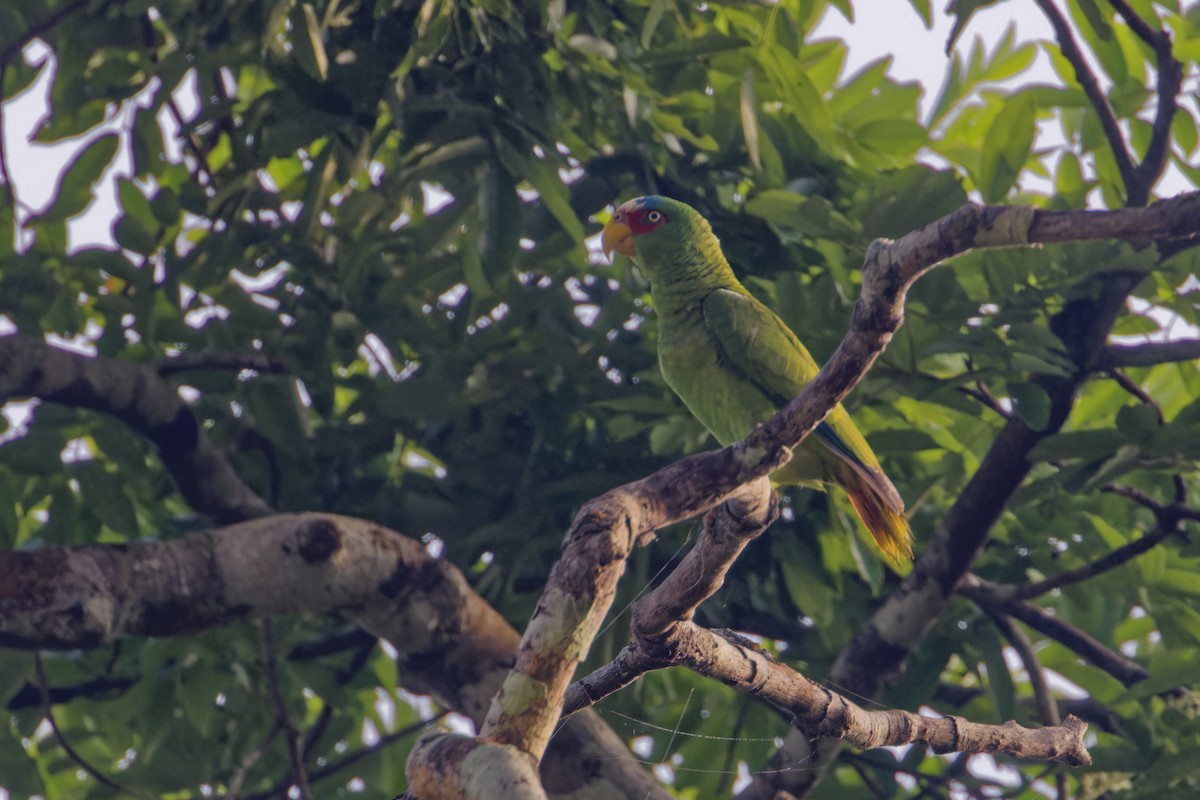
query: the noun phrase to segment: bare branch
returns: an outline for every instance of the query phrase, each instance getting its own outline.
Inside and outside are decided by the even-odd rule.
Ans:
[[[229,624],[232,620],[288,613],[339,614],[396,647],[401,684],[413,692],[433,695],[443,704],[480,722],[515,657],[520,635],[472,589],[463,574],[447,561],[431,558],[422,544],[372,522],[329,514],[275,515],[223,528],[165,540],[144,540],[124,546],[92,545],[0,553],[0,646],[22,649],[89,649],[124,637],[182,635]],[[626,744],[593,712],[581,712],[568,721],[556,735],[542,767],[553,775],[556,797],[572,796],[597,781],[624,796],[665,800],[670,796],[630,756]]]
[[[1157,422],[1160,426],[1164,424],[1165,420],[1161,407],[1155,399],[1139,385],[1118,368],[1108,370],[1109,375],[1119,387],[1142,403],[1152,408],[1156,415]]]
[[[1156,342],[1134,345],[1108,345],[1098,357],[1097,368],[1103,370],[1114,368],[1139,367],[1148,367],[1163,363],[1200,360],[1200,340],[1192,339]]]
[[[565,695],[562,717],[566,718],[631,684],[647,672],[674,666],[670,659],[650,656],[637,645],[629,645],[622,649],[613,660],[570,685]]]
[[[1109,552],[1104,556],[1074,569],[1068,570],[1048,578],[1010,587],[1002,590],[1014,600],[1024,600],[1034,598],[1059,588],[1084,581],[1117,567],[1141,555],[1159,544],[1176,531],[1171,527],[1160,525],[1153,531]]]
[[[1152,48],[1156,57],[1157,80],[1156,90],[1157,106],[1150,142],[1138,170],[1142,183],[1148,190],[1157,180],[1166,164],[1169,148],[1172,121],[1177,109],[1177,99],[1182,83],[1182,65],[1173,57],[1171,37],[1167,31],[1154,29],[1136,13],[1126,0],[1108,0],[1127,23],[1132,31]]]
[[[276,725],[284,732],[291,762],[291,779],[303,800],[311,800],[312,794],[304,758],[303,735],[295,724],[279,685],[278,676],[278,660],[271,620],[267,618],[259,621],[260,649],[269,697],[275,710]]]
[[[1006,597],[1003,587],[973,575],[967,575],[959,588],[959,593],[991,612],[1003,613],[1021,621],[1031,628],[1057,641],[1128,686],[1148,678],[1150,674],[1145,668],[1107,647],[1083,631],[1040,608],[1028,603]]]
[[[1011,620],[1002,614],[995,614],[991,608],[984,609],[1001,633],[1017,653],[1028,675],[1038,709],[1043,723],[1051,726],[1061,724],[1061,719],[1058,707],[1051,694],[1046,679],[1045,674],[1029,639],[1021,629],[1012,624]]]
[[[152,797],[138,790],[132,790],[124,786],[99,770],[74,749],[59,728],[51,703],[48,684],[41,654],[35,654],[34,661],[35,676],[42,694],[42,703],[43,717],[50,727],[56,741],[71,761],[75,762],[85,772],[104,787],[121,794],[145,798]]]
[[[248,370],[261,373],[280,374],[289,372],[289,367],[282,359],[263,353],[221,352],[183,353],[157,362],[156,367],[158,374],[165,377],[188,371],[208,370],[239,371]]]
[[[0,400],[30,397],[105,413],[120,419],[155,445],[160,458],[190,506],[220,522],[236,522],[270,514],[272,509],[243,482],[226,459],[211,443],[197,418],[171,385],[162,379],[152,367],[104,357],[90,357],[63,350],[27,336],[13,335],[0,338]]]
[[[257,747],[245,754],[240,761],[238,766],[228,784],[228,788],[224,796],[224,800],[237,800],[250,769],[258,762],[279,733],[281,728],[277,718],[273,725]],[[284,785],[281,790],[286,791],[288,786]]]
[[[1129,205],[1140,206],[1146,202],[1148,191],[1129,151],[1112,107],[1077,44],[1068,22],[1052,0],[1035,0],[1054,30],[1062,55],[1073,67],[1077,81],[1091,103],[1124,182]]]
[[[1011,721],[1000,726],[977,724],[958,717],[929,718],[901,710],[868,711],[770,658],[765,652],[738,645],[692,623],[680,623],[663,645],[692,668],[793,712],[796,725],[808,735],[838,739],[862,748],[922,743],[939,753],[960,752],[996,752],[1016,757],[1058,761],[1077,766],[1092,763],[1081,739],[1088,726],[1076,717],[1069,717],[1063,726],[1029,730]]]

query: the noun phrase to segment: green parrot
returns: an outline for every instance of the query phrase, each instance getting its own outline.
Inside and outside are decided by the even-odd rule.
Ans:
[[[602,231],[601,243],[606,256],[615,251],[633,259],[648,279],[659,322],[658,354],[661,372],[670,387],[722,445],[736,443],[794,398],[818,372],[820,367],[796,336],[775,313],[753,297],[735,277],[707,220],[687,204],[660,196],[634,198],[619,207]],[[903,501],[847,412],[838,404],[795,452],[791,461],[771,476],[776,483],[821,488],[828,483],[842,487],[882,553],[900,566],[912,558],[911,532],[904,515]]]

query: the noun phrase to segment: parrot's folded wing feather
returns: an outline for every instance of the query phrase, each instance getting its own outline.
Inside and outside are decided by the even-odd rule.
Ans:
[[[792,331],[768,308],[751,296],[728,289],[716,289],[705,296],[701,306],[706,329],[717,343],[722,363],[735,370],[751,381],[779,407],[793,398],[819,371],[818,365]]]
[[[706,327],[718,345],[722,362],[751,381],[780,408],[789,401],[820,371],[818,364],[797,337],[775,313],[751,296],[727,289],[717,289],[707,294],[701,307]],[[871,486],[888,507],[897,512],[903,512],[903,502],[896,490],[878,467],[868,445],[840,404],[815,430],[813,435],[831,452],[850,467]]]
[[[829,418],[818,425],[813,434],[831,451],[868,483],[889,510],[901,515],[904,511],[904,503],[896,489],[878,467],[867,463],[838,434],[830,420],[839,414],[846,415],[845,411],[839,405],[831,413]],[[856,428],[852,428],[858,439],[862,439]]]

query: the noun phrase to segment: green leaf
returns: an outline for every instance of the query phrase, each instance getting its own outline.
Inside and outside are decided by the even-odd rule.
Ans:
[[[771,189],[756,194],[745,205],[746,212],[785,227],[795,229],[807,235],[835,239],[853,239],[858,232],[855,225],[832,207],[828,200],[815,196],[803,196],[787,190]]]
[[[139,527],[134,507],[126,493],[119,474],[108,472],[100,461],[93,460],[77,464],[74,473],[79,483],[81,498],[85,506],[95,513],[103,523],[117,532],[132,538],[139,534]]]
[[[1038,431],[1044,430],[1049,422],[1051,410],[1051,403],[1049,395],[1039,385],[1032,383],[1021,383],[1009,387],[1014,413],[1033,430]]]
[[[802,66],[793,55],[776,46],[763,46],[757,52],[757,60],[764,73],[783,100],[785,108],[826,153],[835,157],[841,155],[844,151],[840,136],[836,130],[831,111]]]
[[[641,54],[636,60],[639,64],[657,66],[689,61],[707,56],[748,47],[749,41],[737,36],[729,36],[713,33],[682,41]]]
[[[1106,429],[1064,432],[1047,437],[1038,443],[1031,452],[1031,458],[1048,461],[1071,459],[1081,459],[1090,460],[1111,455],[1127,442],[1125,436],[1116,430]]]
[[[157,239],[141,220],[125,213],[114,223],[112,232],[114,240],[122,248],[147,256],[157,248]]]
[[[484,277],[489,284],[493,285],[512,270],[519,248],[521,203],[511,176],[502,168],[496,166],[488,169],[481,180],[479,191],[479,209],[481,224],[478,246]]]
[[[1190,156],[1195,152],[1200,140],[1200,134],[1198,134],[1196,122],[1190,110],[1186,107],[1181,107],[1176,109],[1171,128],[1172,136],[1182,152],[1186,156]]]
[[[762,170],[762,163],[759,146],[759,129],[757,119],[757,103],[754,85],[755,74],[752,66],[747,66],[743,73],[739,101],[739,107],[744,137],[751,162],[758,170]]]
[[[323,44],[321,27],[314,8],[310,3],[299,3],[293,9],[289,17],[291,23],[293,52],[301,67],[310,75],[323,81],[328,76],[328,58]]]
[[[1036,128],[1035,122],[1036,108],[1033,97],[1027,93],[1022,93],[1012,98],[1008,98],[994,120],[984,139],[978,177],[978,188],[985,201],[993,203],[1002,201],[1014,184],[1031,152]]]
[[[901,170],[885,172],[874,179],[866,190],[869,194],[859,201],[852,216],[863,221],[863,235],[870,238],[882,237],[897,238],[957,209],[968,200],[958,176],[951,170],[939,170],[923,165],[914,165]]]

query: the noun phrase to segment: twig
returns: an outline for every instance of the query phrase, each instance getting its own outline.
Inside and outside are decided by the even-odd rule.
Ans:
[[[260,373],[278,374],[290,372],[288,365],[280,358],[261,353],[225,352],[202,352],[200,353],[186,353],[164,359],[155,365],[157,372],[164,377],[187,371],[209,370],[238,371],[248,370]]]
[[[1135,487],[1122,484],[1110,483],[1101,487],[1101,491],[1125,497],[1143,506],[1153,512],[1163,527],[1173,527],[1175,523],[1182,520],[1193,521],[1200,521],[1200,510],[1188,506],[1178,501],[1169,505],[1160,503],[1143,491]],[[1176,498],[1186,498],[1186,484],[1181,487],[1182,479],[1176,474],[1175,480]]]
[[[992,411],[1007,420],[1011,419],[1013,415],[1010,411],[1005,409],[988,389],[982,381],[977,381],[975,388],[963,386],[958,387],[959,392],[976,400]]]
[[[1154,410],[1159,426],[1163,425],[1165,421],[1161,405],[1139,385],[1118,368],[1113,368],[1108,370],[1109,375],[1123,390]]]
[[[439,721],[449,714],[450,710],[444,710],[429,719],[417,722],[391,733],[381,736],[378,741],[371,745],[363,747],[325,765],[312,770],[309,776],[312,782],[317,782],[338,772],[421,730]],[[284,794],[289,787],[289,781],[282,781],[267,790],[245,796],[242,800],[270,800]]]
[[[1059,708],[1050,691],[1043,668],[1034,651],[1032,644],[1023,631],[1003,615],[997,615],[988,613],[1005,638],[1018,654],[1026,670],[1043,724],[1052,726],[1060,724]],[[1056,792],[1059,800],[1069,800],[1066,777],[1061,771],[1055,775]]]
[[[303,752],[304,746],[303,735],[295,724],[288,709],[278,681],[278,662],[271,620],[267,618],[259,621],[261,652],[264,664],[264,671],[269,695],[276,712],[276,723],[284,730],[292,766],[291,779],[303,800],[311,800],[312,796]]]
[[[71,760],[78,764],[85,772],[100,784],[118,794],[128,794],[153,800],[151,796],[139,790],[132,790],[101,772],[72,747],[59,727],[53,711],[48,684],[44,668],[44,664],[40,653],[34,653],[35,676],[42,693],[42,704],[43,716],[50,728],[57,742]]]
[[[249,771],[260,759],[282,728],[278,719],[276,719],[267,734],[259,745],[242,757],[236,770],[230,780],[225,795],[225,800],[237,800],[239,794]],[[287,789],[286,785],[282,788]]]
[[[162,89],[166,94],[165,105],[179,129],[181,136],[195,158],[198,177],[203,177],[204,181],[196,180],[201,186],[212,186],[213,182],[212,175],[208,168],[206,154],[199,139],[184,119],[173,96],[173,87],[164,85]],[[151,62],[157,65],[159,61],[158,53],[157,32],[148,11],[141,19],[144,42]]]
[[[1147,678],[1151,675],[1145,668],[1105,646],[1085,632],[1052,615],[1044,609],[1024,602],[1005,598],[1003,587],[968,573],[957,591],[983,608],[1009,615],[1045,635],[1057,641],[1111,675],[1128,687]]]
[[[1021,629],[1015,626],[1007,616],[995,613],[990,609],[985,609],[993,623],[1017,653],[1027,673],[1041,719],[1044,725],[1057,725],[1061,723],[1058,706],[1050,692],[1042,666],[1035,653],[1031,642]]]
[[[52,705],[66,703],[80,697],[96,701],[111,699],[124,693],[136,683],[135,679],[127,677],[100,677],[83,683],[67,686],[57,686],[45,687]],[[45,699],[43,688],[27,683],[10,697],[5,708],[11,712],[43,704]]]
[[[1143,206],[1148,196],[1148,191],[1128,149],[1114,112],[1096,77],[1091,70],[1077,44],[1067,21],[1052,0],[1034,0],[1053,27],[1063,57],[1074,67],[1076,79],[1092,106],[1109,145],[1125,185],[1128,204],[1132,206]]]
[[[1074,569],[1068,570],[1046,579],[1013,586],[1009,589],[1002,589],[1006,595],[1015,600],[1025,600],[1037,597],[1053,590],[1084,581],[1122,565],[1155,547],[1174,532],[1171,526],[1158,525],[1154,531],[1111,551],[1102,557]]]
[[[1150,142],[1138,168],[1141,184],[1148,191],[1161,174],[1169,154],[1172,121],[1177,109],[1177,97],[1182,84],[1182,65],[1173,57],[1171,37],[1167,31],[1153,29],[1139,16],[1125,0],[1109,0],[1109,2],[1124,19],[1134,33],[1151,47],[1155,53],[1157,77],[1156,88],[1157,105]],[[1144,197],[1138,204],[1146,202]]]

